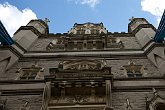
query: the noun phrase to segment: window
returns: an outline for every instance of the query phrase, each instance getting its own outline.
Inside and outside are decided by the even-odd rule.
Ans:
[[[103,45],[102,41],[97,41],[96,44],[96,48],[99,49],[103,49]]]
[[[74,42],[68,42],[67,49],[69,50],[73,50],[74,48]]]
[[[120,49],[124,48],[124,46],[122,42],[119,38],[108,37],[107,40],[107,48],[113,48]]]
[[[146,109],[149,110],[165,110],[165,98],[164,100],[163,95],[159,95],[159,92],[154,88],[152,88],[153,96],[150,98],[146,97]]]
[[[126,72],[128,77],[142,77],[142,73],[144,72],[144,66],[140,65],[136,65],[134,62],[130,61],[129,64],[130,65],[124,65],[123,67]]]
[[[87,44],[87,49],[93,49],[93,42],[92,41],[88,41]]]
[[[132,71],[128,70],[127,73],[128,77],[134,77],[134,75]]]
[[[77,48],[78,50],[82,50],[83,48],[83,43],[81,42],[77,42]]]
[[[23,80],[23,79],[27,79],[31,80],[36,78],[37,74],[38,73],[33,72],[29,72],[29,74],[27,71],[26,73],[22,73],[24,74],[19,78]]]
[[[17,71],[19,74],[19,78],[17,79],[24,80],[33,80],[37,78],[37,75],[38,77],[41,71],[42,73],[44,69],[40,67],[37,66],[37,65],[33,65],[30,67],[25,68],[21,68]]]
[[[90,29],[86,29],[85,32],[85,34],[91,34],[91,30]]]
[[[64,49],[63,39],[62,38],[60,39],[55,39],[50,42],[46,48],[48,51],[62,50]]]

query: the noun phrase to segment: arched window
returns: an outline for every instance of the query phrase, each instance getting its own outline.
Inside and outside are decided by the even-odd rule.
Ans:
[[[157,104],[156,105],[154,110],[165,110],[165,103],[159,103]]]

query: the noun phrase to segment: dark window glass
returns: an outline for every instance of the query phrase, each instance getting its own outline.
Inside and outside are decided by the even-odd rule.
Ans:
[[[127,74],[129,78],[130,77],[134,77],[134,74]]]
[[[142,74],[140,73],[134,75],[137,77],[142,77]]]

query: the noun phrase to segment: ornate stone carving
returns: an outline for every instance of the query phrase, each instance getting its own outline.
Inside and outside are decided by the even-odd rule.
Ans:
[[[121,49],[125,47],[124,46],[122,42],[119,38],[109,37],[107,39],[107,48],[117,49]]]
[[[41,74],[39,73],[44,71],[44,68],[40,67],[37,65],[33,65],[30,67],[21,68],[17,71],[18,75],[19,75],[17,79],[22,79],[20,80],[25,79],[29,79],[27,80],[34,79],[39,79],[40,78],[39,74]]]
[[[70,34],[102,34],[102,33],[106,34],[107,32],[106,28],[103,26],[103,23],[96,24],[88,22],[89,23],[79,24],[76,23],[72,29],[71,27],[71,30],[67,33]]]
[[[49,22],[51,21],[47,18],[46,17],[44,21],[48,26],[48,22]]]
[[[89,98],[84,96],[78,95],[74,95],[76,96],[68,97],[67,100],[69,103],[80,104],[81,103],[85,103],[89,101]]]
[[[129,65],[124,65],[122,68],[127,72],[125,73],[129,76],[127,77],[141,77],[143,75],[144,71],[144,69],[145,69],[143,65],[139,65],[135,64],[135,61],[134,63],[131,59],[128,64]]]
[[[20,110],[30,110],[30,107],[28,106],[29,102],[27,100],[20,108]]]
[[[91,96],[79,95],[76,95],[72,96],[66,96],[62,98],[63,97],[55,97],[50,100],[49,104],[55,105],[59,105],[63,103],[65,103],[66,105],[66,103],[74,105],[76,104],[80,104],[95,103],[105,103],[106,101],[105,96],[94,96],[96,97]]]
[[[146,97],[146,110],[165,110],[165,99],[161,97],[155,89],[154,87],[153,90],[153,97],[149,99],[150,98]]]
[[[106,67],[106,62],[103,60],[72,60],[70,61],[66,61],[60,62],[59,67],[57,68],[50,68],[49,70],[50,74],[56,77],[57,78],[72,78],[74,77],[78,78],[87,77],[102,77],[104,75],[109,75],[111,73],[111,69],[110,67]]]
[[[63,66],[63,69],[66,70],[97,70],[101,69],[106,66],[106,62],[105,61],[101,61],[97,60],[99,61],[93,60],[81,60],[79,61],[66,61],[62,62]]]

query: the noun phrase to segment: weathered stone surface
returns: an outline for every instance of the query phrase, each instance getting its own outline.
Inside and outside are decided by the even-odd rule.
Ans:
[[[31,110],[127,110],[128,108],[132,108],[132,110],[146,110],[146,101],[153,99],[155,93],[158,93],[162,100],[165,98],[165,92],[164,67],[165,63],[164,44],[155,44],[154,42],[150,42],[154,34],[154,30],[152,25],[147,25],[148,23],[145,19],[141,18],[137,19],[132,18],[131,22],[129,25],[129,33],[110,33],[104,28],[103,23],[94,24],[94,23],[75,24],[73,28],[66,34],[48,34],[48,28],[44,21],[40,20],[34,20],[26,26],[19,29],[13,38],[18,43],[8,47],[0,46],[0,93],[0,102],[6,101],[5,105],[7,110],[18,110],[22,109]],[[27,78],[21,79],[20,76],[25,77],[29,75],[33,76],[35,73],[35,78],[31,79]],[[53,50],[49,50],[48,45],[60,48]],[[137,77],[136,75],[130,76],[127,74],[135,74],[135,73],[143,75]],[[61,48],[60,47],[61,46],[65,47],[65,49]],[[39,67],[39,71],[35,68]]]
[[[27,101],[29,102],[27,107],[29,107],[29,110],[40,110],[42,102],[42,95],[17,95],[13,96],[1,96],[1,100],[2,99],[6,100],[6,106],[5,106],[7,110],[20,110],[20,106],[21,108],[26,102]]]

